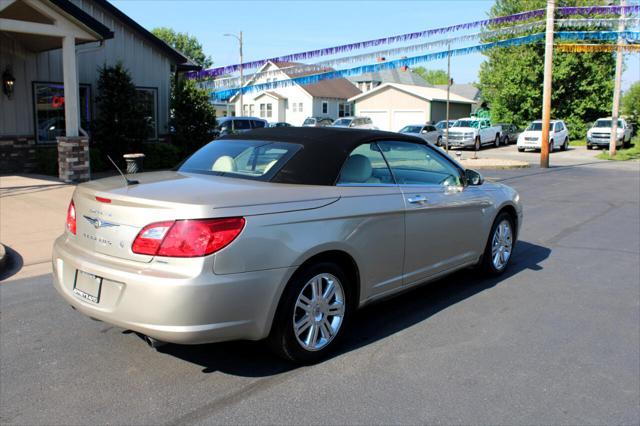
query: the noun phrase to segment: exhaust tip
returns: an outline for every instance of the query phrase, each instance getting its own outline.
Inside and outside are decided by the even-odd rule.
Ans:
[[[168,343],[153,338],[145,335],[144,338],[145,342],[147,343],[149,347],[156,349],[160,347],[164,346]]]

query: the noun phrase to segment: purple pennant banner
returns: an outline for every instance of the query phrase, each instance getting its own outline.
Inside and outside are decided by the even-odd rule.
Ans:
[[[370,40],[292,54],[227,66],[186,73],[187,78],[200,79],[206,79],[236,72],[240,70],[257,68],[269,61],[276,62],[289,62],[312,59],[316,57],[327,56],[394,43],[409,41],[420,38],[425,38],[446,33],[493,25],[518,22],[540,17],[545,15],[546,9],[537,9],[516,14],[482,20],[439,28]],[[629,6],[597,6],[575,7],[560,7],[555,11],[560,16],[580,15],[579,16],[636,14],[640,13],[640,5],[633,5]]]

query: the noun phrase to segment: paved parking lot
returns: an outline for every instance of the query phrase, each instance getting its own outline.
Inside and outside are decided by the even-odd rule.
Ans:
[[[272,357],[262,343],[241,342],[188,347],[170,345],[155,353],[136,335],[87,318],[71,310],[54,291],[49,274],[0,284],[0,422],[4,424],[146,424],[154,423],[418,424],[640,424],[640,163],[599,163],[546,169],[485,171],[488,178],[501,180],[519,189],[525,208],[525,222],[510,270],[501,279],[482,279],[471,269],[359,312],[345,348],[333,358],[317,366],[299,368]],[[482,154],[508,153],[512,147],[482,150]],[[565,153],[551,154],[556,165]]]

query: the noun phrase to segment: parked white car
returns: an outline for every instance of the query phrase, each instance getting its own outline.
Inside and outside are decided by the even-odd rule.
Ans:
[[[587,149],[591,149],[594,147],[602,148],[609,147],[611,134],[612,118],[599,118],[594,124],[592,128],[587,131]],[[632,127],[623,119],[619,119],[618,121],[616,147],[626,147],[630,145],[632,134]]]
[[[542,120],[535,120],[519,135],[517,142],[517,148],[519,152],[523,152],[527,149],[541,150],[542,130]],[[550,120],[549,134],[550,152],[552,152],[559,149],[563,151],[567,150],[569,143],[569,135],[568,130],[565,124],[562,120]]]
[[[408,134],[420,137],[426,141],[431,143],[436,144],[440,134],[438,130],[434,125],[424,124],[416,124],[414,125],[408,125],[399,130],[399,133]]]
[[[375,125],[374,127],[372,120],[368,117],[343,117],[338,119],[334,121],[331,127],[355,128],[362,129],[366,129],[379,130]]]
[[[453,126],[449,128],[449,135],[448,144],[450,148],[473,148],[479,151],[482,145],[492,144],[497,147],[500,146],[502,129],[501,126],[495,126],[491,124],[489,119],[483,118],[463,118],[456,121]],[[446,146],[447,142],[446,130],[444,130],[442,138],[442,144]]]

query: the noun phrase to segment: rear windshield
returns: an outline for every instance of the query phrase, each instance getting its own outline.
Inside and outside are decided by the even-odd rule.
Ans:
[[[196,152],[183,163],[178,170],[184,172],[209,174],[267,181],[303,146],[291,143],[253,140],[227,140],[221,139],[209,143]]]
[[[304,120],[303,125],[311,125],[316,123],[316,120],[311,118],[308,118]]]

